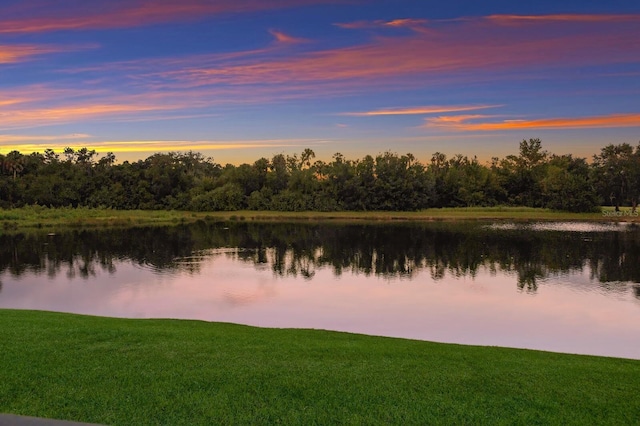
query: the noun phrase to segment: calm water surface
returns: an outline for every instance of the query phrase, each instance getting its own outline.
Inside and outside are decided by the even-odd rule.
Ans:
[[[555,223],[446,223],[381,225],[202,223],[189,226],[119,231],[79,231],[53,235],[44,234],[0,236],[0,308],[37,309],[119,317],[203,319],[270,327],[316,328],[445,342],[529,348],[640,359],[640,232],[636,227],[613,224]]]

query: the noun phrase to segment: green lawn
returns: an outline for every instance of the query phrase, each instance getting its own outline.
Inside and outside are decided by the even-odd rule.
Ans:
[[[136,210],[129,211],[106,209],[72,208],[62,208],[52,209],[40,206],[29,206],[18,209],[0,210],[0,230],[11,231],[20,229],[37,228],[53,229],[63,227],[143,226],[164,225],[193,222],[199,220],[247,220],[270,221],[321,220],[344,221],[370,221],[393,220],[403,221],[458,220],[570,220],[593,221],[640,221],[640,217],[628,215],[616,217],[599,213],[573,213],[526,207],[490,207],[430,209],[414,212],[292,212],[256,211],[221,212],[147,211]]]
[[[151,424],[326,424],[589,424],[637,424],[640,418],[640,361],[499,348],[452,345],[323,331],[263,329],[237,325],[178,320],[126,320],[29,311],[0,310],[0,375],[0,412],[108,424],[136,425]]]

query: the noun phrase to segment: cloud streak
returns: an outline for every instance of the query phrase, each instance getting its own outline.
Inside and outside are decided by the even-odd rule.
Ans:
[[[615,114],[599,116],[560,118],[551,118],[531,120],[509,119],[511,120],[487,121],[492,116],[480,115],[441,116],[425,119],[424,127],[456,131],[502,131],[532,129],[573,129],[606,128],[640,127],[640,113],[630,113],[628,114]]]
[[[299,38],[291,36],[280,31],[274,30],[270,30],[269,33],[274,36],[274,37],[278,43],[291,44],[296,44],[308,42],[309,40],[303,38]]]
[[[59,47],[40,45],[20,44],[18,45],[0,45],[0,64],[8,64],[22,62],[32,59],[37,56],[46,54],[55,53],[65,50],[65,49]]]
[[[412,84],[427,84],[433,79],[450,77],[452,73],[464,73],[468,76],[476,73],[500,71],[510,72],[525,71],[535,68],[588,66],[636,62],[640,54],[640,45],[637,41],[637,26],[629,24],[613,23],[606,19],[594,23],[576,19],[576,25],[568,32],[561,26],[551,25],[548,20],[532,21],[527,31],[495,24],[492,20],[480,19],[449,22],[432,31],[416,32],[403,36],[379,37],[368,43],[342,48],[312,51],[288,57],[244,57],[216,62],[201,66],[194,65],[182,67],[175,63],[165,72],[146,74],[160,84],[193,87],[212,85],[282,85],[341,82],[355,87],[386,82],[398,84],[409,78]]]
[[[612,23],[635,22],[640,22],[640,14],[634,14],[619,15],[613,14],[559,14],[537,15],[490,15],[486,17],[486,20],[505,25],[536,23],[544,22],[575,23]]]
[[[335,3],[336,0],[219,0],[212,1],[198,0],[165,1],[149,0],[129,0],[125,1],[109,0],[92,0],[90,7],[63,0],[63,5],[58,4],[52,10],[50,2],[30,2],[22,9],[15,11],[0,7],[0,34],[35,33],[63,31],[94,30],[135,27],[170,22],[177,22],[201,19],[208,16],[230,13],[243,13],[327,3]]]
[[[6,141],[0,138],[0,154],[16,150],[23,153],[42,152],[46,149],[52,149],[57,152],[61,152],[66,147],[77,149],[90,145],[96,152],[103,153],[109,152],[130,153],[148,153],[196,150],[194,151],[239,150],[266,148],[294,148],[314,146],[324,144],[327,140],[317,139],[267,139],[245,140],[123,140],[119,141],[99,140],[88,140],[78,143],[77,139],[84,139],[84,135],[70,135],[66,136],[52,136],[48,137],[28,136],[15,136]],[[56,143],[56,141],[64,141],[64,143]],[[5,146],[5,142],[12,145]]]
[[[478,23],[487,22],[493,24],[512,26],[518,25],[560,23],[564,24],[577,23],[613,23],[640,22],[640,14],[554,14],[532,15],[495,14],[482,17],[466,17],[430,20],[424,19],[403,18],[390,20],[365,20],[342,23],[334,23],[335,26],[346,29],[373,29],[406,28],[412,29],[418,31],[424,31],[430,26],[435,28],[444,24],[465,22],[468,23]]]
[[[499,107],[503,105],[473,105],[471,106],[426,106],[402,108],[391,108],[374,110],[362,112],[350,112],[339,114],[346,116],[359,116],[363,117],[370,116],[383,116],[406,115],[423,115],[450,112],[457,112],[478,110],[483,109]]]
[[[85,103],[80,103],[75,105],[55,106],[44,108],[24,108],[18,109],[0,110],[0,129],[22,128],[36,125],[40,126],[73,122],[104,117],[112,117],[125,116],[132,113],[137,114],[178,109],[186,105],[139,104],[135,105],[127,104]]]
[[[355,93],[428,87],[450,80],[470,81],[488,76],[495,80],[496,73],[523,78],[540,70],[639,62],[640,45],[637,41],[637,15],[543,15],[536,17],[509,15],[494,15],[486,17],[457,19],[434,23],[420,19],[401,19],[373,22],[376,27],[414,29],[421,26],[429,30],[395,33],[346,47],[321,49],[317,43],[307,43],[302,50],[291,47],[303,40],[278,30],[270,30],[276,42],[266,42],[263,49],[122,62],[65,70],[79,82],[83,74],[90,77],[76,90],[31,87],[14,92],[15,97],[4,97],[0,92],[0,129],[12,129],[107,118],[115,120],[140,120],[153,119],[163,112],[187,117],[212,113],[213,106],[230,106],[246,104],[267,104],[301,98],[343,96]],[[171,18],[169,11],[175,12],[177,17],[201,13],[247,12],[261,8],[286,7],[327,2],[323,0],[296,1],[286,0],[272,2],[223,0],[216,2],[189,0],[161,3],[150,16],[141,14],[140,10],[148,10],[152,2],[136,0],[128,2],[104,2],[106,16],[123,12],[122,20],[112,25],[158,22]],[[500,105],[436,105],[342,113],[349,116],[385,116],[441,114],[479,110]],[[24,60],[51,51],[35,46],[32,50],[9,46],[4,56],[0,45],[0,63]],[[85,21],[86,15],[64,18],[79,19],[77,29],[94,28]],[[0,32],[7,27],[7,18],[0,18]],[[448,115],[439,119],[459,120],[462,116]],[[526,29],[505,22],[526,22]],[[459,126],[479,124],[468,119]],[[559,24],[570,22],[570,30]],[[101,82],[94,85],[87,82],[92,79]],[[444,124],[432,120],[431,126]]]
[[[18,143],[22,143],[30,141],[43,141],[43,142],[76,140],[81,139],[85,139],[91,137],[90,135],[86,134],[53,135],[12,135],[7,134],[3,135],[0,135],[0,145],[9,143],[13,144]],[[13,149],[13,146],[10,147]]]
[[[402,19],[386,20],[362,21],[358,21],[343,23],[334,23],[335,26],[345,29],[365,29],[388,28],[402,28],[417,29],[426,26],[429,22],[428,20],[424,19],[400,18]]]

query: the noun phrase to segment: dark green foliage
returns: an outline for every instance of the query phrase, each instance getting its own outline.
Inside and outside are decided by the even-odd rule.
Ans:
[[[189,209],[196,211],[227,211],[240,210],[245,207],[244,202],[243,188],[237,184],[232,183],[228,183],[220,187],[194,197],[189,204]]]
[[[249,210],[269,210],[271,207],[271,203],[272,191],[268,188],[264,188],[259,191],[253,191],[249,196],[247,202],[247,206]]]
[[[422,165],[412,154],[400,155],[388,151],[373,157],[368,155],[360,160],[351,160],[336,152],[331,162],[314,161],[315,153],[307,148],[299,155],[276,154],[271,160],[262,157],[251,164],[221,166],[197,153],[158,153],[138,162],[117,164],[112,152],[96,160],[96,152],[85,148],[79,150],[65,149],[62,157],[51,150],[26,156],[16,151],[0,156],[0,209],[29,205],[101,207],[119,209],[224,211],[241,209],[287,211],[413,211],[433,207],[520,206],[549,208],[577,212],[595,211],[601,203],[636,206],[640,197],[640,146],[634,149],[628,144],[606,146],[590,166],[584,159],[552,155],[543,150],[539,138],[521,141],[519,155],[510,155],[502,159],[494,158],[490,165],[482,165],[478,161],[459,154],[449,158],[436,151],[428,165]]]
[[[548,162],[546,175],[542,181],[542,186],[546,199],[546,206],[553,209],[577,212],[584,212],[593,211],[595,207],[599,204],[592,180],[590,177],[590,170],[588,165],[584,159],[573,159],[571,155],[555,156]]]
[[[640,195],[640,144],[636,147],[635,152],[631,145],[625,143],[618,145],[608,145],[602,149],[600,155],[594,155],[594,168],[593,172],[600,194],[606,202],[614,205],[617,212],[622,204],[629,201],[635,212],[638,203],[638,199]]]

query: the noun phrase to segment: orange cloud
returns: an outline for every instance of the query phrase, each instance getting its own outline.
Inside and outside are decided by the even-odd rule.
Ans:
[[[252,140],[139,140],[113,141],[87,140],[79,144],[74,141],[80,138],[70,134],[70,137],[59,136],[48,139],[44,137],[26,136],[21,140],[11,140],[11,145],[4,147],[0,138],[0,154],[16,150],[23,153],[42,152],[46,149],[52,149],[57,152],[61,152],[66,147],[77,149],[87,146],[99,153],[113,152],[118,153],[147,153],[177,151],[188,151],[235,150],[265,148],[293,148],[314,146],[323,144],[327,140],[313,139],[274,139]],[[57,141],[67,141],[62,143],[50,143]],[[34,141],[43,141],[40,144]]]
[[[404,108],[392,108],[361,112],[353,112],[343,113],[339,115],[354,116],[375,116],[398,115],[420,115],[433,114],[447,112],[456,112],[467,111],[491,108],[495,108],[503,105],[478,105],[476,106],[428,106]]]
[[[424,19],[417,19],[405,18],[403,19],[397,19],[385,22],[384,25],[391,27],[411,27],[423,25],[427,23],[428,21]]]
[[[401,19],[396,19],[388,21],[383,20],[365,21],[359,21],[344,23],[336,23],[335,26],[346,29],[359,29],[382,28],[400,28],[404,27],[413,29],[425,26],[429,21],[422,19],[403,18]]]
[[[164,1],[142,0],[129,0],[121,2],[104,1],[89,7],[69,7],[52,10],[45,5],[37,9],[27,3],[21,12],[29,18],[18,17],[12,18],[12,11],[7,8],[0,8],[0,33],[30,33],[66,30],[89,30],[111,28],[122,28],[201,18],[205,16],[227,13],[255,12],[265,10],[335,2],[338,0],[217,0],[213,1],[199,0]]]
[[[269,31],[275,38],[278,43],[294,44],[306,42],[309,40],[302,38],[297,38],[286,34],[280,31],[274,30]]]
[[[22,45],[0,45],[0,64],[5,64],[21,62],[28,60],[35,56],[45,54],[58,52],[62,49],[50,46],[26,45]]]
[[[569,118],[555,118],[532,120],[510,120],[494,121],[490,122],[477,120],[485,120],[490,116],[474,115],[444,116],[426,119],[424,127],[429,128],[439,128],[448,130],[463,131],[491,131],[510,130],[533,129],[572,129],[597,128],[640,127],[640,114],[636,113],[629,114],[616,114],[601,116]]]
[[[44,85],[31,85],[0,91],[0,130],[17,129],[93,120],[102,120],[107,119],[120,122],[130,122],[205,117],[216,116],[219,112],[212,108],[223,106],[226,108],[238,105],[272,103],[278,100],[298,99],[309,96],[296,85],[286,88],[267,86],[256,87],[234,86],[183,88],[175,90],[155,90],[151,88],[136,94],[121,95],[105,89],[71,89],[57,88]],[[339,90],[344,94],[344,89]]]
[[[4,129],[39,126],[72,122],[108,116],[111,117],[126,117],[132,114],[137,114],[161,111],[173,110],[181,108],[186,108],[184,104],[177,105],[157,103],[159,104],[130,104],[126,103],[120,104],[96,103],[85,102],[72,105],[55,106],[44,108],[12,108],[0,110],[0,129]]]
[[[53,141],[85,139],[90,137],[90,135],[84,134],[71,134],[69,135],[0,135],[0,144],[10,143],[15,144],[17,142],[23,143],[27,141],[45,141],[49,142]],[[15,145],[11,145],[11,149],[15,149]]]
[[[0,108],[7,106],[9,106],[19,104],[27,101],[27,99],[23,99],[15,98],[13,99],[0,99]]]

